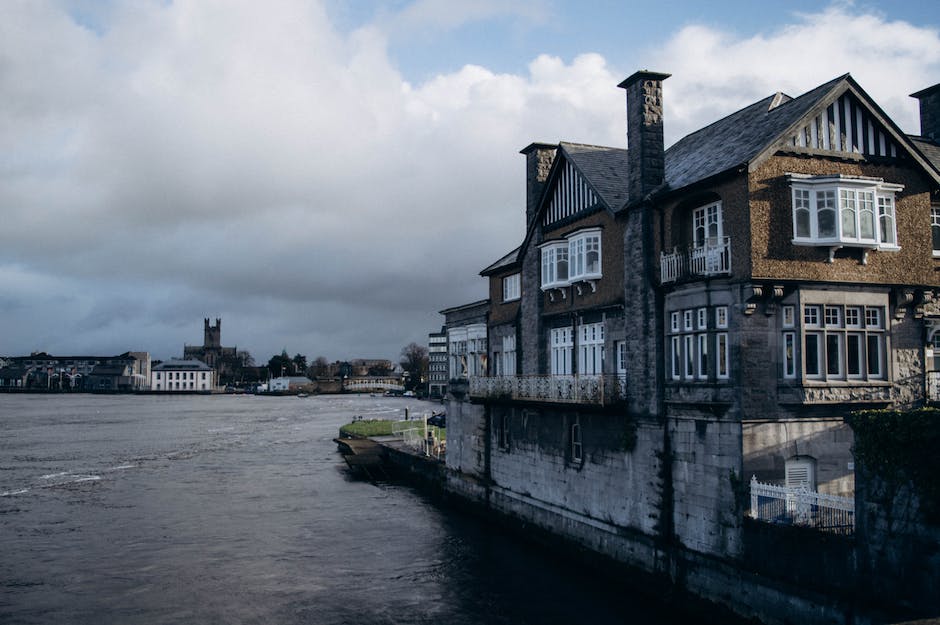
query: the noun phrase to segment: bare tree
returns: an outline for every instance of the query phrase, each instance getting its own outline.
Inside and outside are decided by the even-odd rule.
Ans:
[[[413,342],[403,348],[401,352],[401,359],[399,363],[404,371],[409,374],[408,385],[411,389],[420,387],[422,381],[426,378],[428,370],[428,348]]]

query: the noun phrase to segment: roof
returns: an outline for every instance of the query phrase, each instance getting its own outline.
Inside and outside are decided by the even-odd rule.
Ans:
[[[507,254],[480,272],[483,276],[498,272],[500,270],[511,267],[518,263],[519,258],[518,257],[521,247],[517,247],[512,251]]]
[[[681,139],[665,151],[664,180],[666,187],[671,190],[678,189],[750,162],[759,155],[788,129],[811,111],[821,99],[847,78],[846,73],[794,99],[779,93],[760,100]]]
[[[476,307],[488,307],[490,302],[489,298],[470,303],[441,310],[439,313],[445,315],[460,311],[472,309]]]
[[[616,211],[627,202],[628,172],[627,149],[562,142],[559,145],[564,155],[583,175],[585,179],[611,211]]]
[[[933,166],[940,170],[940,145],[922,137],[916,136],[909,136],[908,138],[913,142],[915,146]]]
[[[212,371],[213,369],[203,362],[195,359],[172,359],[155,366],[151,368],[154,371],[177,370],[187,370]]]

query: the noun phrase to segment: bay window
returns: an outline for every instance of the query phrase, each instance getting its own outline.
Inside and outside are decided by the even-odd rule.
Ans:
[[[569,249],[567,241],[554,241],[541,245],[541,252],[542,269],[541,278],[541,286],[542,290],[567,286],[568,282]]]
[[[601,234],[599,229],[592,229],[577,232],[568,236],[569,272],[568,276],[570,281],[599,279],[601,275]]]
[[[887,183],[882,179],[869,177],[837,175],[815,176],[791,173],[788,177],[791,184],[793,217],[793,243],[797,245],[840,247],[860,247],[869,249],[898,250],[895,214],[895,194],[904,189],[902,185]]]
[[[803,356],[805,377],[809,379],[847,380],[885,379],[885,334],[884,309],[878,306],[844,305],[806,305],[803,312]],[[783,340],[784,352],[784,364],[783,373],[785,378],[795,377],[793,362],[794,332],[784,324]]]

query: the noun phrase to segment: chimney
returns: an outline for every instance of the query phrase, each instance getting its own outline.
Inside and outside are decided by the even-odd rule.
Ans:
[[[910,97],[917,98],[920,103],[920,118],[921,136],[930,139],[936,143],[940,143],[940,83],[933,86],[912,94]]]
[[[557,149],[557,145],[541,143],[533,143],[519,151],[526,156],[526,228],[530,225],[538,207]]]
[[[632,203],[640,200],[664,182],[664,147],[662,81],[671,75],[643,70],[635,73],[617,85],[626,90],[627,105],[628,179],[629,202]]]

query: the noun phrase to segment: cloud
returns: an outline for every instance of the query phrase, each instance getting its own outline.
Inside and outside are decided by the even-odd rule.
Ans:
[[[202,317],[224,317],[223,342],[251,350],[259,360],[282,350],[330,357],[396,357],[400,347],[440,327],[439,309],[485,297],[486,287],[478,271],[517,245],[523,236],[524,161],[517,151],[534,140],[624,145],[624,94],[615,85],[638,67],[617,67],[590,51],[566,60],[547,53],[535,57],[521,74],[498,73],[468,59],[460,69],[411,84],[387,54],[388,39],[414,28],[459,29],[463,23],[505,19],[535,20],[541,4],[416,2],[343,35],[321,4],[309,1],[191,0],[115,3],[96,16],[93,29],[50,0],[4,4],[0,21],[0,271],[6,272],[0,306],[0,323],[19,330],[0,345],[0,353],[151,350],[159,358],[180,354],[182,342],[200,342]],[[836,5],[768,33],[743,38],[693,23],[679,30],[659,48],[641,53],[650,68],[674,73],[666,85],[667,142],[780,89],[796,95],[848,70],[906,130],[916,130],[913,101],[905,95],[937,81],[940,41],[937,32]]]

